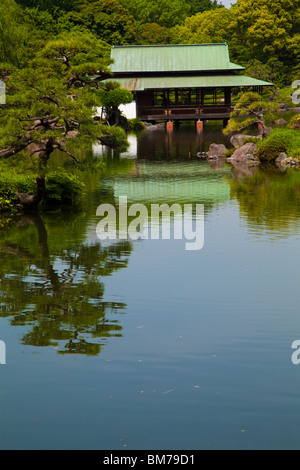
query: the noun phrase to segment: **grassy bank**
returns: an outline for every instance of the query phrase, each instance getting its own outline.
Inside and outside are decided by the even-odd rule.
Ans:
[[[19,200],[15,192],[34,194],[36,190],[36,178],[37,172],[34,161],[29,168],[25,164],[25,158],[19,158],[15,157],[5,161],[0,161],[0,213],[14,213],[17,211]],[[49,171],[46,177],[46,191],[41,205],[51,205],[59,203],[63,204],[76,202],[84,190],[84,184],[80,181],[79,177],[61,168]]]
[[[257,141],[258,151],[258,156],[261,161],[265,161],[269,162],[273,161],[278,157],[280,153],[285,153],[288,157],[300,162],[300,132],[296,130],[285,128],[278,128],[273,130],[269,136],[261,141]]]

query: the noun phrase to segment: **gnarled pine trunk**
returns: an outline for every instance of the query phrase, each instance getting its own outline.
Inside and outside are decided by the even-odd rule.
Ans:
[[[36,179],[37,186],[35,194],[31,195],[26,193],[15,192],[23,206],[27,207],[31,207],[33,208],[38,206],[42,199],[45,193],[46,188],[45,181],[45,176],[37,176]]]
[[[15,193],[18,197],[22,205],[27,208],[37,208],[43,198],[45,194],[46,188],[45,178],[47,165],[48,160],[51,154],[54,150],[54,142],[50,138],[46,144],[46,145],[36,152],[39,158],[39,174],[36,178],[36,190],[35,194],[31,194],[16,192]]]

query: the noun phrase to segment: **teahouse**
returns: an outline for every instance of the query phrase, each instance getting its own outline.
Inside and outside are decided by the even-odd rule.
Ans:
[[[111,66],[112,79],[120,82],[121,86],[133,92],[136,105],[136,116],[142,120],[150,122],[165,121],[170,123],[183,120],[194,120],[202,124],[203,120],[220,119],[226,124],[230,116],[232,89],[236,87],[246,87],[261,93],[264,86],[272,86],[273,84],[240,74],[245,68],[230,62],[228,46],[225,42],[219,44],[164,45],[126,46],[113,46],[111,56],[113,62]]]

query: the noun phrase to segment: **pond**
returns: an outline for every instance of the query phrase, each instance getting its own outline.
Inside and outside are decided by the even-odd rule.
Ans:
[[[199,135],[194,128],[182,127],[168,134],[162,129],[142,131],[138,136],[129,135],[130,147],[126,154],[114,155],[105,148],[94,146],[94,155],[103,160],[103,176],[96,173],[85,174],[86,192],[81,206],[19,216],[15,224],[0,233],[1,265],[0,338],[6,345],[5,364],[0,364],[1,449],[193,450],[202,449],[299,449],[300,396],[299,392],[300,368],[292,343],[300,338],[299,242],[300,238],[300,171],[289,169],[234,166],[224,162],[212,163],[196,158],[196,152],[207,150],[210,143],[224,143],[221,129],[211,124]],[[175,238],[98,240],[96,229],[100,219],[96,214],[99,204],[107,203],[116,207],[120,196],[126,196],[129,204],[139,203],[149,208],[151,204],[191,204],[204,206],[204,244],[200,250],[187,250],[184,239]]]

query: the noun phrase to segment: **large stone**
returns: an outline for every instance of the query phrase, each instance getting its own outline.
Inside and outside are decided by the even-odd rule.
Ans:
[[[236,148],[238,148],[245,144],[245,140],[246,140],[252,137],[253,136],[248,135],[238,134],[234,135],[230,138],[230,143]]]
[[[288,167],[294,167],[299,165],[299,162],[293,159],[292,157],[289,157],[285,159],[281,161],[280,160],[281,165]]]
[[[207,156],[210,157],[223,157],[227,150],[226,146],[223,144],[211,144],[207,153]]]
[[[275,161],[277,162],[281,162],[289,157],[287,157],[287,154],[286,154],[282,152],[282,153],[279,154],[278,157],[276,157]]]
[[[274,129],[271,127],[266,127],[263,132],[263,137],[268,137],[272,131]]]
[[[280,126],[284,126],[288,123],[287,122],[285,119],[281,118],[275,121],[275,123],[276,125]]]
[[[252,143],[246,143],[241,147],[235,150],[231,157],[228,157],[227,160],[229,162],[235,161],[240,162],[245,162],[250,161],[257,160],[257,148],[256,144]]]

